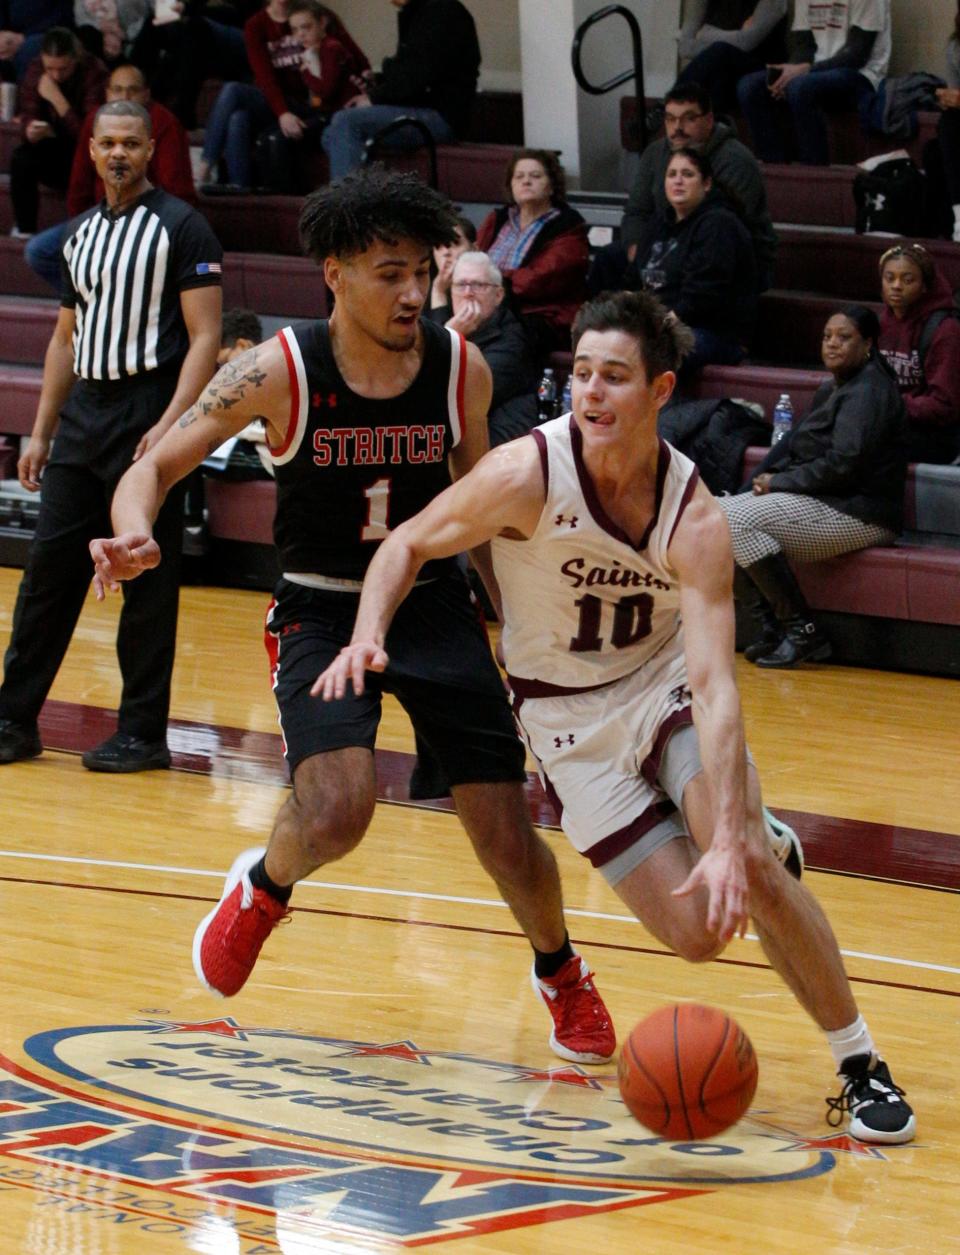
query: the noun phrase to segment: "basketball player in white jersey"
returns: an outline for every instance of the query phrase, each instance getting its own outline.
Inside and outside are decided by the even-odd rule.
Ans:
[[[490,541],[502,609],[504,654],[517,716],[569,838],[601,871],[639,920],[668,947],[693,962],[713,958],[752,918],[769,960],[828,1038],[844,1090],[826,1102],[833,1122],[849,1111],[851,1134],[870,1142],[897,1143],[912,1140],[916,1123],[856,1007],[830,925],[813,897],[774,855],[755,769],[748,759],[735,674],[731,543],[724,517],[689,460],[657,438],[657,414],[670,395],[691,333],[647,293],[604,295],[581,309],[574,326],[573,411],[486,455],[473,470],[387,537],[368,568],[352,642],[319,678],[313,690],[331,700],[364,687],[364,673],[387,666],[386,629],[424,562]]]

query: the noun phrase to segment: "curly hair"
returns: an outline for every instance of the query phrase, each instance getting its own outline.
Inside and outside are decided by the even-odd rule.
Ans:
[[[348,258],[364,252],[377,240],[392,246],[402,240],[412,240],[429,248],[455,243],[457,236],[457,216],[454,206],[445,195],[431,188],[413,173],[389,171],[383,165],[376,164],[361,168],[314,192],[306,198],[299,220],[300,239],[305,253],[321,264],[326,257]]]
[[[505,180],[505,187],[509,198],[512,202],[512,180],[517,164],[526,159],[537,161],[543,168],[550,182],[551,188],[550,203],[555,206],[564,203],[566,196],[565,172],[556,153],[549,150],[529,148],[522,148],[513,153],[507,165]]]
[[[603,292],[580,307],[573,324],[572,341],[574,356],[581,337],[588,331],[620,331],[635,339],[648,382],[667,371],[677,371],[682,361],[692,350],[694,341],[692,332],[653,295],[644,291]]]

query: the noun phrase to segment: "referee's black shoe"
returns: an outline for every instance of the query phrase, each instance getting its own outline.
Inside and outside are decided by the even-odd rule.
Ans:
[[[0,718],[0,765],[34,758],[40,755],[43,747],[36,724],[26,726],[4,718]]]
[[[165,741],[148,741],[123,733],[117,732],[102,744],[82,754],[82,765],[90,771],[113,773],[130,773],[154,769],[165,769],[171,766],[171,756]]]

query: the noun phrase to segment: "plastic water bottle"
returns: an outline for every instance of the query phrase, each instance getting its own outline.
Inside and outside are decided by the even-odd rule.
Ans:
[[[790,395],[785,393],[780,396],[774,409],[772,419],[772,433],[771,444],[775,445],[785,436],[789,435],[792,428],[793,410]]]
[[[553,368],[546,368],[538,388],[538,419],[540,423],[546,422],[555,416],[557,397],[557,389]]]
[[[572,411],[572,373],[568,374],[564,385],[559,413],[563,415]]]

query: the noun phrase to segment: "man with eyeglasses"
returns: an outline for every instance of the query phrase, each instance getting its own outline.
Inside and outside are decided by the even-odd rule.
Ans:
[[[428,316],[461,334],[479,349],[491,371],[493,387],[488,419],[489,441],[492,447],[527,433],[538,421],[536,395],[539,377],[538,360],[520,322],[509,307],[500,270],[485,252],[471,251],[463,254],[456,260],[451,283],[452,304],[431,309]]]
[[[665,136],[650,143],[641,156],[639,169],[622,220],[619,242],[602,249],[595,258],[588,281],[591,294],[634,285],[625,271],[634,258],[647,224],[657,215],[664,215],[669,208],[665,191],[665,173],[672,153],[686,146],[704,154],[710,161],[716,185],[736,199],[735,207],[750,232],[753,243],[761,292],[771,285],[777,240],[770,217],[762,175],[756,158],[736,137],[732,126],[715,118],[708,92],[696,83],[674,86],[664,99]]]

